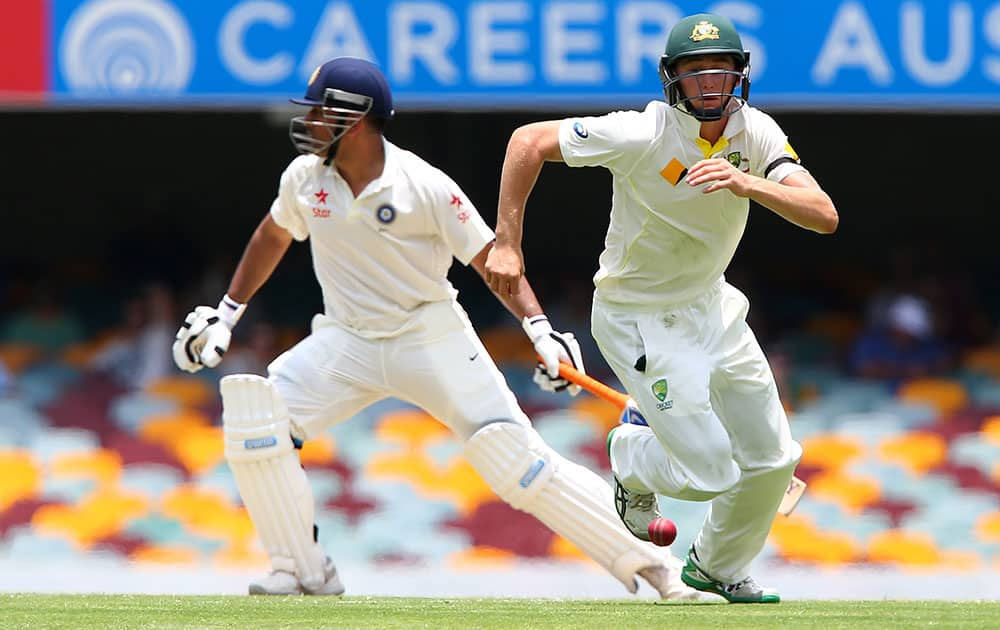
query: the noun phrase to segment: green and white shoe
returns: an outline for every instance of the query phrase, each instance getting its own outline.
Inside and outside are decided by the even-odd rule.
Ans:
[[[644,541],[650,541],[648,529],[650,523],[661,516],[655,494],[642,494],[629,490],[623,486],[615,475],[614,480],[614,495],[616,512],[628,530],[636,537]],[[612,436],[617,427],[613,427],[609,433],[607,439],[607,445],[609,461]]]
[[[692,547],[688,554],[686,563],[681,573],[681,580],[690,587],[702,591],[719,595],[731,603],[780,603],[780,595],[772,589],[766,589],[757,584],[753,578],[749,577],[737,583],[727,584],[714,579],[696,565],[697,554]]]

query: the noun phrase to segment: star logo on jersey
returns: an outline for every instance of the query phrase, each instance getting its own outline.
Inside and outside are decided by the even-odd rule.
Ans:
[[[720,39],[719,28],[710,22],[703,20],[695,25],[690,36],[690,39],[695,42],[700,42],[707,39],[716,40]]]
[[[325,190],[321,188],[321,190],[313,194],[318,199],[318,203],[326,205],[328,194]]]

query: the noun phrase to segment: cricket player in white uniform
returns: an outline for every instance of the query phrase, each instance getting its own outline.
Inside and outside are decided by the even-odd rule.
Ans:
[[[523,215],[527,199],[544,161],[563,161],[571,166],[604,166],[614,175],[610,224],[596,277],[591,330],[604,356],[641,411],[608,435],[609,454],[616,482],[616,508],[634,535],[645,539],[647,524],[658,515],[655,493],[685,500],[712,501],[707,518],[688,555],[681,579],[696,589],[719,594],[731,602],[777,602],[779,594],[760,587],[749,575],[751,563],[763,547],[778,506],[801,455],[801,446],[793,441],[768,362],[746,322],[748,299],[722,277],[746,228],[750,198],[798,226],[821,233],[833,233],[839,218],[831,199],[803,167],[778,125],[765,113],[746,105],[749,91],[749,58],[731,21],[715,14],[684,17],[671,31],[659,66],[667,102],[653,101],[642,111],[619,111],[607,115],[534,123],[517,129],[510,140],[502,173],[496,245],[486,261],[487,280],[495,292],[517,295],[524,267],[521,249]]]
[[[276,200],[250,240],[219,307],[197,306],[178,332],[173,352],[178,366],[190,372],[219,364],[247,302],[269,277],[293,240],[310,240],[315,271],[322,289],[325,312],[314,317],[310,335],[269,365],[269,377],[232,375],[221,379],[225,452],[243,501],[271,559],[274,571],[249,587],[252,594],[340,594],[345,591],[334,566],[318,542],[311,489],[294,448],[380,399],[392,396],[418,405],[447,425],[463,443],[465,456],[504,501],[534,516],[574,544],[635,592],[637,574],[649,582],[664,598],[694,598],[700,595],[679,581],[680,562],[662,550],[632,537],[613,510],[611,487],[596,474],[559,456],[536,433],[473,329],[446,276],[453,257],[482,273],[495,236],[455,181],[417,156],[386,141],[381,130],[393,114],[390,88],[378,67],[358,58],[338,58],[321,65],[312,76],[304,99],[292,101],[310,107],[308,115],[292,119],[291,137],[302,154],[284,170]],[[572,334],[553,331],[526,281],[522,280],[519,295],[500,299],[519,320],[544,362],[534,380],[549,391],[569,385],[557,376],[560,359],[582,367],[579,346]]]

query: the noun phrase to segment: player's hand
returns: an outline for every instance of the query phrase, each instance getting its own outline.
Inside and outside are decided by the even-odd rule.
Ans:
[[[581,390],[580,386],[571,383],[559,376],[559,362],[567,362],[582,373],[585,373],[580,346],[572,332],[558,332],[553,330],[546,316],[540,315],[531,318],[525,317],[522,321],[522,325],[541,360],[535,369],[533,380],[542,390],[554,392],[568,390],[572,396],[576,396]]]
[[[524,273],[523,254],[519,248],[495,245],[488,253],[485,265],[485,279],[491,290],[501,296],[511,296],[519,293],[520,280]]]
[[[231,328],[220,316],[217,309],[207,306],[198,306],[195,310],[188,314],[177,332],[172,350],[175,363],[181,370],[194,373],[205,367],[215,367],[220,363],[230,344],[231,338]]]
[[[708,183],[702,192],[706,194],[719,190],[726,189],[739,197],[749,197],[754,177],[739,170],[726,160],[719,158],[700,160],[689,170],[685,180],[690,186],[696,186]]]

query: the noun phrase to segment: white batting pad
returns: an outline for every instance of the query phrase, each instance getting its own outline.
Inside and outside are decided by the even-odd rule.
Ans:
[[[312,590],[322,587],[326,580],[324,569],[325,554],[313,537],[314,504],[310,486],[290,440],[288,411],[278,392],[268,380],[257,375],[239,374],[225,377],[221,381],[225,451],[225,456],[234,476],[242,499],[271,559],[274,568],[296,574],[303,587]]]
[[[622,582],[630,592],[637,592],[636,574],[644,568],[663,565],[664,560],[656,548],[635,538],[625,528],[615,511],[611,488],[603,479],[588,469],[566,460],[548,446],[533,428],[509,422],[496,422],[481,428],[465,444],[465,453],[470,462],[499,497],[515,508],[530,513],[555,532],[571,542]]]

